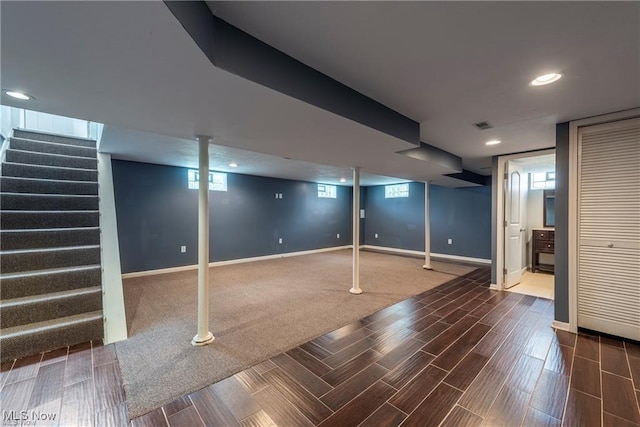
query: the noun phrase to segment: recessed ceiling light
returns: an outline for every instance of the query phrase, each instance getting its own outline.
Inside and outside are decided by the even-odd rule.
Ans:
[[[532,81],[531,80],[531,85],[536,86],[546,85],[557,81],[562,77],[562,74],[558,73],[549,73],[551,74],[547,74],[539,76]]]
[[[492,140],[487,142],[486,141],[486,145],[490,146],[491,145],[496,145],[501,143],[501,141],[499,140]]]
[[[11,97],[21,100],[30,100],[34,99],[33,97],[22,92],[17,91],[5,90],[5,94]]]
[[[341,178],[340,181],[342,183],[346,182],[346,179],[345,178]]]
[[[228,166],[234,168],[238,167],[238,164],[234,162],[230,162]]]

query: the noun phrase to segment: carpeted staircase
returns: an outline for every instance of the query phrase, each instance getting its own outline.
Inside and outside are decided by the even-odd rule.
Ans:
[[[95,141],[15,129],[10,139],[0,178],[0,359],[4,361],[92,340],[103,339],[100,239],[96,147]]]

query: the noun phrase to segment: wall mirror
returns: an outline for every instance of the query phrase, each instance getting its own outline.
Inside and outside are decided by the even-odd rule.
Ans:
[[[543,209],[544,227],[555,227],[555,190],[544,190],[543,201]]]

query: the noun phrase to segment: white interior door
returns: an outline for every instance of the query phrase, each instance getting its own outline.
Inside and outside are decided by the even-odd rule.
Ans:
[[[579,130],[578,247],[578,326],[640,341],[640,119],[631,119],[618,122],[586,127]]]
[[[505,274],[504,287],[509,288],[520,283],[524,263],[523,254],[524,252],[523,247],[525,244],[524,233],[526,229],[524,222],[525,215],[523,186],[527,186],[527,180],[522,168],[518,166],[513,162],[508,162],[506,166],[507,172],[505,202],[504,210],[505,216],[505,252],[504,256]]]

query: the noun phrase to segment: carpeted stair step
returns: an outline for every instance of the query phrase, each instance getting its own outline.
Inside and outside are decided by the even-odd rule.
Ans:
[[[85,147],[49,142],[40,141],[11,137],[9,141],[9,147],[13,149],[25,151],[73,156],[81,157],[96,158],[97,156],[97,152],[96,148]]]
[[[27,139],[50,142],[54,142],[64,144],[96,148],[96,141],[91,139],[76,137],[72,137],[60,135],[44,133],[40,132],[20,129],[14,129],[12,136]]]
[[[3,177],[1,179],[0,190],[4,193],[28,193],[51,194],[71,194],[98,195],[98,182],[59,180],[47,180],[31,178]]]
[[[96,245],[87,246],[28,250],[4,251],[0,252],[0,263],[4,274],[39,270],[97,264],[101,263],[100,247]]]
[[[3,362],[40,352],[48,351],[93,340],[101,340],[103,336],[103,319],[102,310],[35,323],[28,324],[0,330],[0,345],[2,349],[1,360]]]
[[[90,195],[71,195],[49,194],[10,193],[9,193],[1,193],[0,198],[0,209],[5,210],[32,210],[36,211],[57,210],[99,210],[99,201],[98,196]]]
[[[19,250],[79,246],[100,245],[100,232],[99,227],[79,227],[77,228],[28,229],[12,230],[0,229],[0,250],[4,251]]]
[[[87,266],[73,267],[7,274],[0,275],[0,293],[3,299],[11,299],[43,294],[97,286],[101,286],[101,266],[96,264]]]
[[[6,162],[19,163],[34,165],[41,165],[88,169],[97,169],[97,160],[92,158],[70,156],[42,153],[37,153],[12,149],[8,148],[6,151]]]
[[[2,166],[2,175],[8,177],[17,177],[60,180],[81,181],[98,181],[97,170],[60,167],[37,165],[31,165],[19,163],[4,163]]]
[[[4,210],[0,212],[0,223],[3,230],[37,229],[60,228],[93,227],[99,226],[99,211],[26,211],[22,210],[18,211]]]
[[[102,292],[101,287],[91,287],[78,289],[12,299],[3,299],[0,303],[0,311],[2,315],[0,319],[0,328],[8,328],[33,323],[95,311],[102,310]]]

